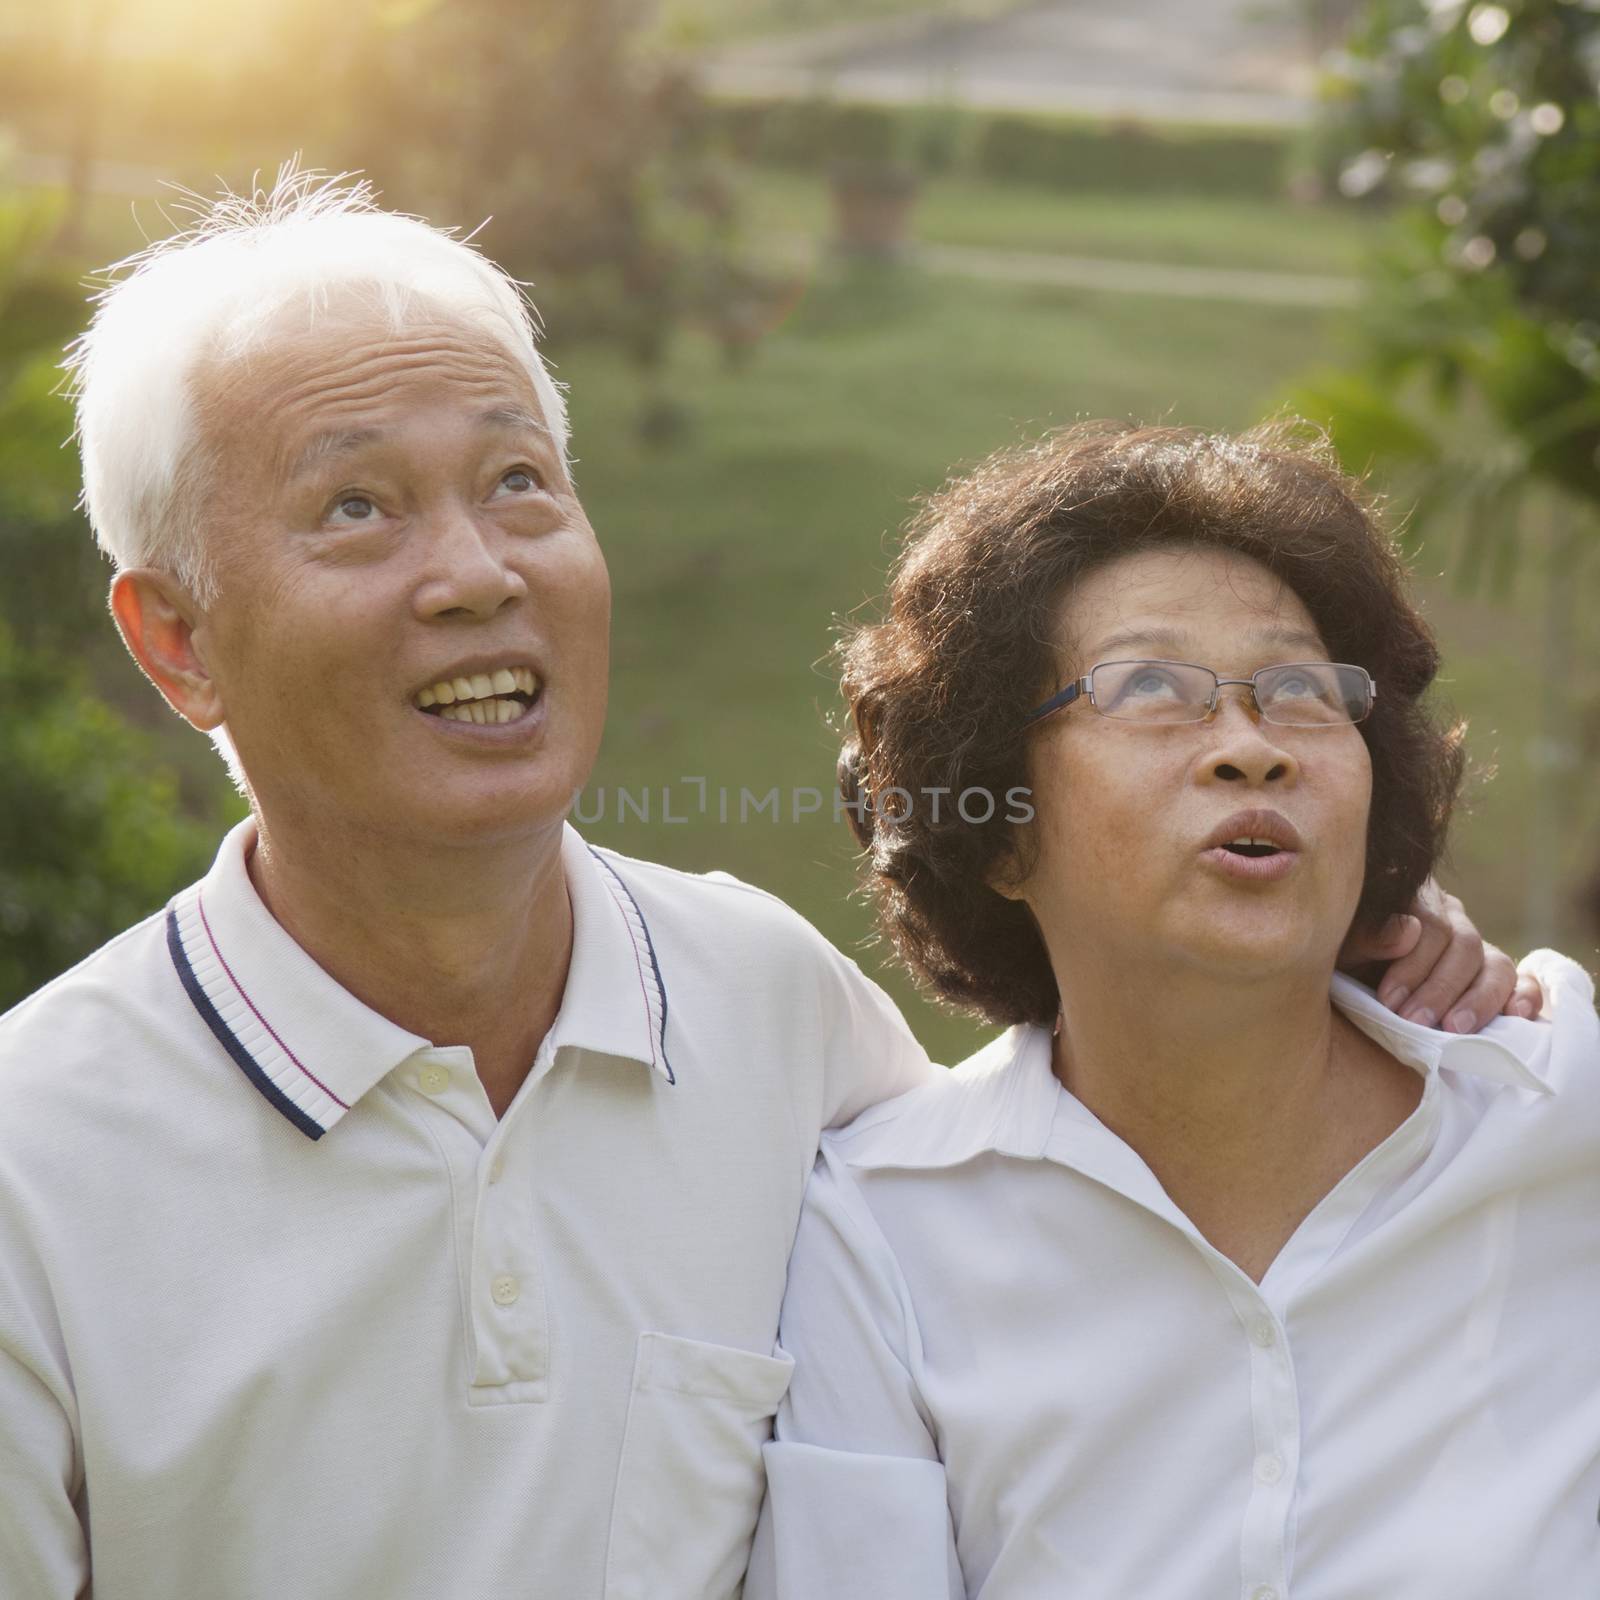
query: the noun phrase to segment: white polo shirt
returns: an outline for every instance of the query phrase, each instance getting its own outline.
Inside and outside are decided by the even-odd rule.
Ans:
[[[1334,1002],[1425,1081],[1418,1109],[1314,1208],[1258,1285],[1205,1241],[1138,1157],[1053,1078],[1046,1031],[1015,1029],[941,1082],[874,1111],[825,1142],[793,1254],[781,1341],[798,1365],[767,1454],[770,1490],[745,1600],[927,1600],[946,1595],[1001,1600],[1586,1600],[1600,1594],[1600,1045],[1590,981],[1572,963],[1544,951],[1529,960],[1549,996],[1551,1023],[1501,1019],[1477,1037],[1456,1038],[1399,1021],[1356,984],[1335,979]]]
[[[467,1050],[417,1038],[358,1003],[293,943],[252,890],[245,863],[255,835],[248,822],[230,834],[206,879],[0,1020],[0,1597],[69,1600],[92,1578],[95,1600],[501,1600],[708,1600],[737,1593],[761,1497],[760,1452],[792,1365],[773,1349],[785,1264],[820,1131],[932,1073],[890,1001],[795,914],[761,891],[593,851],[569,829],[562,856],[575,922],[570,973],[558,1018],[506,1115],[496,1122]]]

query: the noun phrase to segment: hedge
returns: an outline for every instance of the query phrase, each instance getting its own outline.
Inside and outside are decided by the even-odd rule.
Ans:
[[[716,99],[710,106],[711,119],[732,153],[742,159],[785,167],[822,170],[839,161],[893,161],[931,172],[957,172],[993,180],[1026,182],[1099,192],[1208,193],[1270,197],[1280,195],[1300,135],[1289,129],[1224,128],[1026,113],[967,111],[957,107],[888,105],[813,97],[805,99]]]

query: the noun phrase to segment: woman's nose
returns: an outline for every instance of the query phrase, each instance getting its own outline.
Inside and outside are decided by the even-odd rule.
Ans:
[[[1298,774],[1298,764],[1277,738],[1275,726],[1261,717],[1248,685],[1220,690],[1216,710],[1205,725],[1213,736],[1203,766],[1209,781],[1256,784],[1292,782]]]

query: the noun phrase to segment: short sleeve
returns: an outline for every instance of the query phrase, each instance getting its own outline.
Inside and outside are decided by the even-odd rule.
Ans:
[[[931,1064],[890,997],[849,958],[826,946],[828,1001],[831,1013],[825,1036],[823,1127],[842,1127],[863,1110],[921,1085],[942,1069]]]
[[[915,1375],[919,1348],[912,1305],[892,1254],[834,1143],[827,1140],[808,1189],[792,1259],[779,1339],[797,1365],[778,1415],[775,1440],[765,1450],[768,1488],[745,1591],[746,1600],[919,1600],[964,1600],[942,1465]]]
[[[87,1543],[74,1498],[81,1482],[72,1413],[72,1395],[42,1264],[11,1229],[0,1228],[0,1596],[27,1596],[31,1600],[70,1600],[89,1591]],[[0,1189],[0,1207],[14,1217],[9,1195]]]

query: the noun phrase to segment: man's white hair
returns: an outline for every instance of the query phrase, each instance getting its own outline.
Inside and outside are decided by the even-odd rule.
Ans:
[[[207,470],[196,402],[200,366],[239,360],[271,330],[275,316],[294,303],[321,309],[334,289],[356,288],[400,331],[422,296],[431,309],[469,321],[500,341],[528,372],[543,418],[564,458],[568,431],[565,403],[538,350],[539,320],[522,287],[470,244],[417,218],[383,210],[368,183],[300,169],[294,161],[281,168],[270,190],[193,200],[193,224],[108,269],[91,324],[66,354],[84,472],[84,504],[97,540],[118,567],[149,566],[172,572],[204,605],[216,597],[199,491]]]

